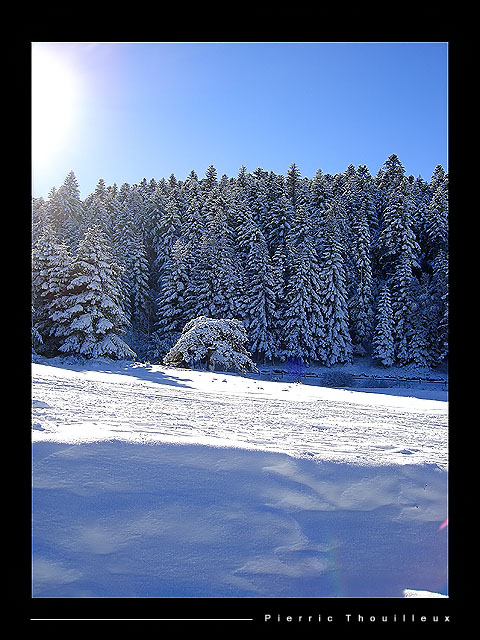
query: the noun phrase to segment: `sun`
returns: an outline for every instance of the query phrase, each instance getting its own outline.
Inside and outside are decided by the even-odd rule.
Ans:
[[[60,152],[66,148],[71,141],[78,97],[78,82],[73,68],[57,54],[40,46],[33,45],[32,50],[32,156],[34,168],[44,168],[50,164]]]

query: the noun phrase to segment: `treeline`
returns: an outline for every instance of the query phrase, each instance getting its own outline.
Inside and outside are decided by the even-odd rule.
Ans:
[[[32,211],[32,333],[34,350],[44,355],[77,354],[87,357],[135,358],[158,363],[177,340],[185,324],[197,316],[242,320],[247,330],[250,351],[257,362],[297,359],[329,365],[350,362],[354,355],[370,355],[384,365],[438,366],[448,355],[448,175],[439,164],[428,181],[408,175],[396,155],[391,155],[374,177],[365,166],[349,166],[344,173],[330,175],[318,170],[313,178],[303,177],[294,163],[283,176],[260,168],[249,174],[243,166],[236,177],[220,176],[212,164],[201,179],[193,170],[183,181],[174,176],[118,187],[99,180],[94,192],[82,201],[76,176],[72,171],[58,189],[53,187],[46,200],[34,197]]]

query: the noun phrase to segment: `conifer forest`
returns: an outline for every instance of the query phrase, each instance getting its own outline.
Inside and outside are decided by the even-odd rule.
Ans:
[[[247,349],[256,363],[280,363],[294,359],[326,366],[350,363],[354,357],[368,356],[384,367],[410,365],[437,367],[448,358],[448,173],[438,164],[429,180],[409,175],[396,155],[390,155],[375,176],[366,166],[350,167],[334,176],[318,169],[314,176],[306,179],[294,162],[283,175],[259,168],[251,173],[241,166],[236,177],[220,176],[212,164],[201,178],[193,169],[186,178],[142,179],[138,184],[108,185],[100,178],[93,193],[82,199],[77,178],[72,170],[62,185],[52,188],[47,198],[32,198],[32,349],[47,357],[70,355],[91,358],[103,357],[160,363],[180,336],[185,325],[197,317],[241,320],[248,337]]]

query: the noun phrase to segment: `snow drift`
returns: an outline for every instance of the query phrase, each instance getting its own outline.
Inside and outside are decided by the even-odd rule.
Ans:
[[[421,592],[447,594],[447,504],[447,403],[435,400],[264,381],[236,376],[121,363],[92,363],[85,367],[55,363],[32,366],[33,452],[33,597],[162,597],[231,598],[418,597]]]

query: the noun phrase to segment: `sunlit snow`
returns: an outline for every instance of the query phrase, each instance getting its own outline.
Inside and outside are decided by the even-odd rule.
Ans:
[[[447,594],[447,502],[448,430],[446,394],[422,389],[377,389],[330,388],[279,378],[167,368],[163,366],[102,360],[81,365],[39,358],[32,365],[33,522],[33,597],[436,597]]]

